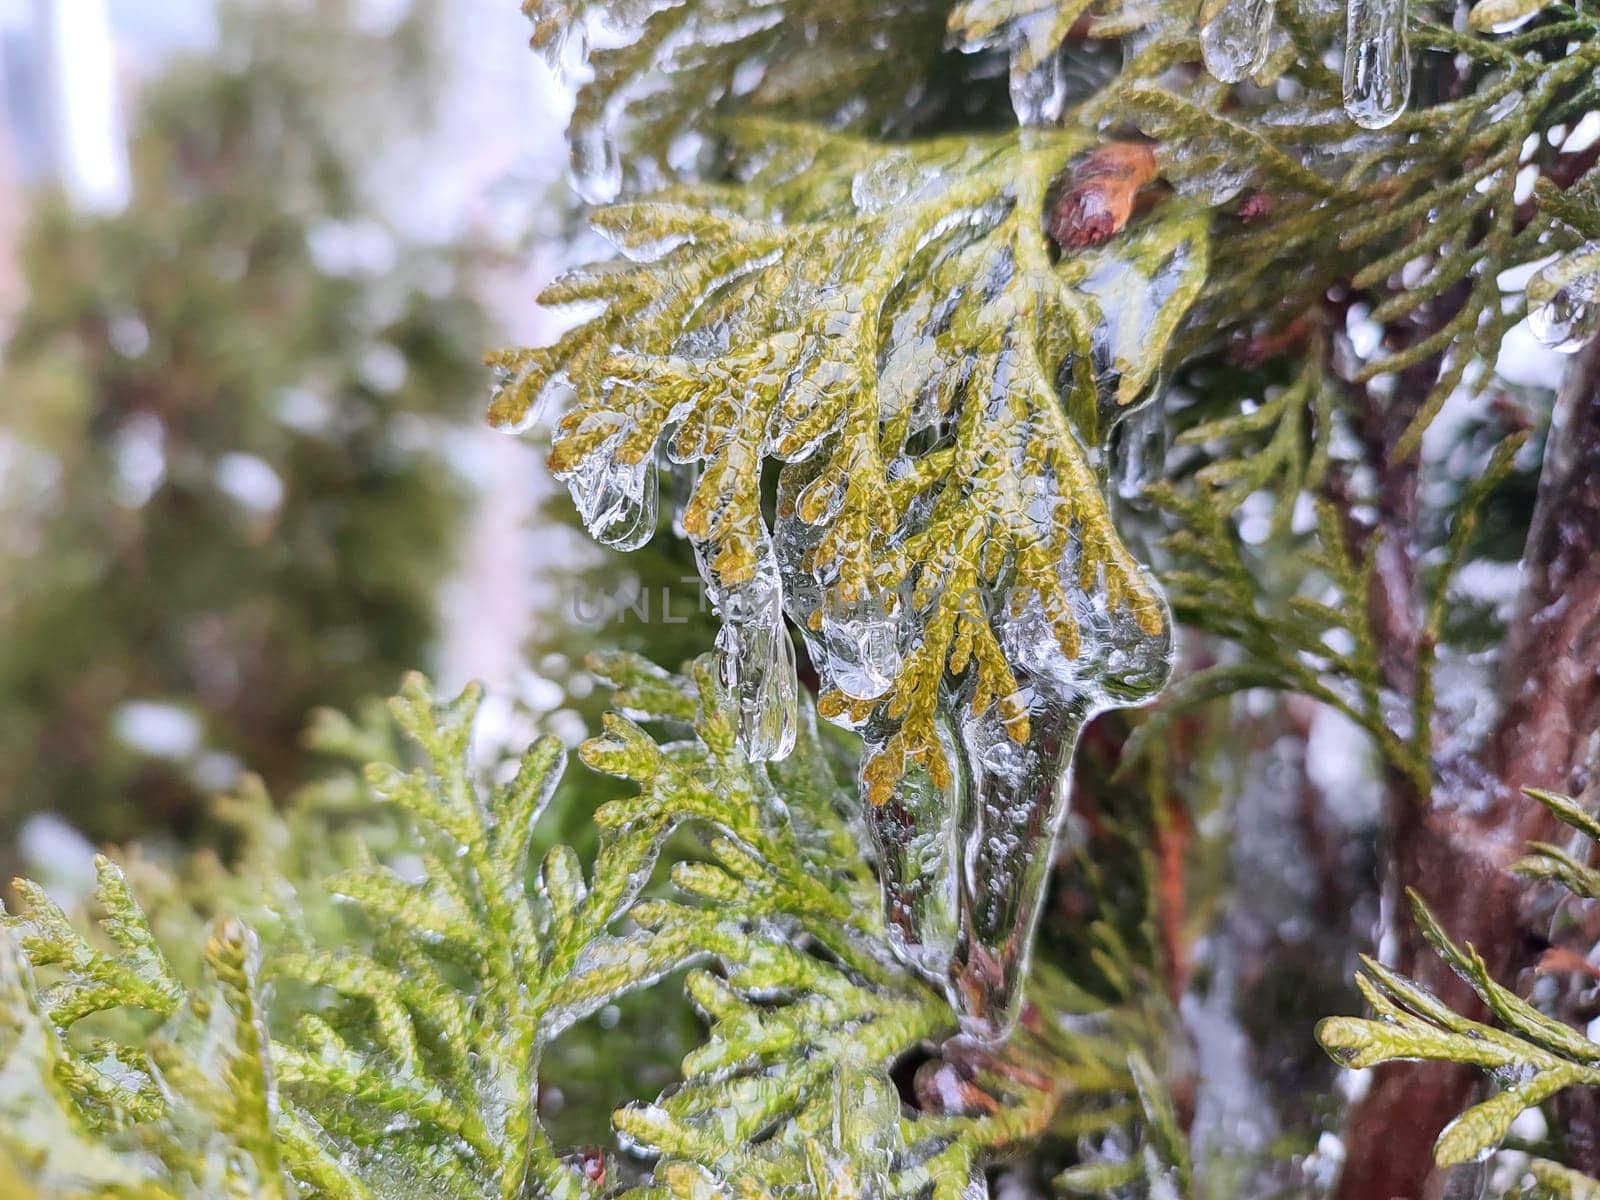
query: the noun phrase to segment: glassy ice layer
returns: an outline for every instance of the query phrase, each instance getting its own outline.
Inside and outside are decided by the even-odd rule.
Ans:
[[[1406,34],[1407,0],[1348,0],[1343,85],[1344,106],[1351,119],[1365,128],[1379,129],[1393,122],[1406,107],[1410,85],[1410,62]]]
[[[879,151],[811,129],[792,147],[782,129],[765,129],[748,207],[737,216],[682,189],[671,202],[641,201],[599,214],[597,223],[631,261],[623,268],[579,268],[546,295],[607,306],[605,314],[523,359],[497,410],[508,425],[523,418],[519,404],[561,387],[575,395],[553,434],[551,458],[594,535],[617,546],[637,546],[656,526],[656,464],[665,454],[678,492],[672,526],[691,541],[721,625],[715,657],[746,754],[760,761],[787,756],[796,736],[798,687],[787,619],[803,639],[819,679],[819,714],[862,735],[861,793],[895,951],[913,968],[944,986],[973,1038],[1003,1038],[1017,1014],[1054,840],[1069,801],[1065,772],[1081,723],[1102,708],[1148,700],[1168,673],[1171,624],[1154,580],[1119,538],[1105,494],[1109,484],[1131,494],[1162,466],[1161,355],[1205,279],[1209,213],[1175,196],[1104,244],[1059,251],[1045,231],[1050,197],[1094,134],[1045,125],[1010,139],[906,143]],[[1038,113],[1052,106],[1053,26],[1029,41],[1024,82]],[[1131,420],[1119,468],[1111,467],[1113,430]],[[763,484],[778,466],[775,510]]]
[[[1206,67],[1214,77],[1224,82],[1236,83],[1252,75],[1264,65],[1269,47],[1274,13],[1272,0],[1203,0],[1200,11],[1199,24],[1202,52]]]
[[[1600,330],[1600,242],[1591,242],[1542,269],[1529,283],[1527,290],[1529,327],[1544,345],[1564,353],[1575,353]]]

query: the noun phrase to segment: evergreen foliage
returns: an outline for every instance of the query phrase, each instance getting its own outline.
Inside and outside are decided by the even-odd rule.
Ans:
[[[51,1190],[368,1196],[981,1197],[993,1172],[1078,1195],[1436,1195],[1446,1185],[1406,1158],[1417,1129],[1443,1167],[1494,1155],[1525,1108],[1555,1113],[1600,1077],[1578,987],[1521,994],[1545,882],[1600,899],[1589,856],[1537,834],[1559,823],[1600,836],[1588,808],[1529,781],[1583,779],[1600,704],[1596,363],[1595,151],[1564,149],[1573,125],[1599,110],[1600,20],[1589,6],[1483,0],[1468,13],[1354,0],[1348,17],[1314,0],[1193,4],[1068,0],[598,4],[529,2],[535,35],[577,86],[573,166],[619,259],[569,270],[541,298],[587,318],[551,346],[500,353],[492,419],[515,431],[552,416],[551,464],[599,541],[637,551],[664,527],[662,475],[722,630],[682,677],[621,654],[596,665],[619,689],[582,762],[613,781],[560,788],[560,749],[542,740],[510,771],[481,769],[469,748],[477,692],[441,703],[415,678],[393,708],[415,750],[395,747],[377,722],[323,724],[333,742],[375,761],[362,788],[321,788],[278,818],[258,790],[231,808],[245,845],[234,868],[102,870],[97,934],[26,886],[1,938],[0,1068],[20,1081],[1,1136],[23,1177]],[[646,1034],[619,1026],[630,1003],[682,992],[698,1021],[677,1082],[641,1088],[611,1119],[624,1154],[574,1144],[557,1102],[585,1056],[635,1057]],[[1393,914],[1398,967],[1364,959],[1356,984],[1376,1015],[1320,1024],[1334,1064],[1387,1067],[1350,1113],[1348,1147],[1324,1148],[1340,1113],[1310,1021],[1344,1005],[1338,981],[1408,883],[1415,915]],[[1508,333],[1525,315],[1546,343],[1583,351],[1554,420],[1493,374]],[[1497,1191],[1592,1197],[1600,1113],[1578,1114]],[[1375,751],[1330,785],[1312,780],[1309,727],[1336,713]],[[1420,1059],[1487,1069],[1503,1087],[1484,1101],[1434,1081],[1408,1095],[1392,1066]],[[1468,597],[1466,569],[1523,559],[1511,606]],[[1150,700],[1171,671],[1174,622],[1188,634],[1179,680],[1151,713],[1090,717]],[[1267,11],[1273,28],[1232,58],[1218,25]],[[1382,796],[1371,816],[1337,811],[1324,792],[1357,779]],[[1499,669],[1491,715],[1467,714],[1445,679],[1481,683]],[[787,618],[816,674],[796,676]],[[1584,964],[1592,927],[1562,927]],[[678,569],[658,544],[640,574]],[[1400,76],[1361,80],[1373,52]]]
[[[544,1052],[578,1019],[690,966],[682,982],[707,1021],[704,1041],[684,1060],[684,1082],[653,1102],[616,1113],[615,1125],[627,1144],[660,1156],[640,1195],[963,1195],[975,1168],[995,1153],[1052,1130],[1082,1133],[1148,1123],[1160,1132],[1150,1151],[1073,1174],[1065,1181],[1079,1190],[1149,1176],[1163,1187],[1182,1176],[1182,1148],[1151,1066],[1129,1048],[1148,1035],[1153,1013],[1130,992],[1111,1007],[1060,978],[1040,979],[1041,1014],[1004,1052],[933,1063],[932,1084],[967,1096],[970,1108],[922,1118],[904,1116],[887,1069],[954,1019],[944,999],[901,967],[887,948],[874,879],[822,748],[809,731],[781,768],[749,763],[739,751],[707,665],[692,680],[618,657],[598,668],[616,679],[619,710],[581,751],[592,767],[636,784],[637,792],[594,813],[601,841],[589,870],[558,844],[529,863],[561,769],[562,751],[548,738],[533,745],[508,783],[486,784],[475,776],[469,742],[480,693],[436,702],[420,677],[391,706],[422,764],[408,772],[385,760],[367,770],[375,807],[363,820],[393,820],[401,834],[381,860],[382,838],[339,839],[340,851],[314,864],[282,851],[349,813],[326,786],[292,809],[287,821],[256,810],[274,830],[279,865],[299,863],[300,880],[271,874],[257,854],[238,873],[258,899],[271,936],[262,939],[236,915],[206,924],[198,968],[186,980],[153,932],[122,871],[100,860],[94,931],[84,930],[32,884],[0,927],[0,1047],[8,1117],[0,1138],[21,1175],[45,1195],[571,1196],[599,1193],[594,1157],[566,1155],[551,1144],[538,1115]],[[302,916],[327,911],[330,898],[348,910],[342,934],[331,923],[307,941]],[[672,830],[692,828],[702,851],[657,861]],[[652,740],[638,720],[694,735]],[[1124,970],[1110,941],[1100,957],[1107,968]]]
[[[481,382],[473,347],[485,337],[483,311],[453,293],[463,254],[409,245],[375,211],[359,155],[380,97],[386,121],[425,107],[415,52],[426,45],[427,21],[388,40],[363,30],[347,4],[225,10],[219,62],[178,62],[144,96],[132,149],[133,198],[117,215],[74,213],[62,197],[41,196],[24,237],[23,267],[30,294],[8,346],[0,413],[15,464],[0,495],[6,525],[0,555],[0,809],[9,821],[52,808],[97,838],[126,836],[150,825],[192,826],[204,798],[241,760],[279,786],[302,779],[308,764],[297,737],[312,706],[386,694],[427,652],[435,631],[435,592],[451,561],[466,492],[441,451],[440,424],[466,417]],[[127,705],[173,705],[196,721],[198,745],[146,750],[118,731]],[[370,247],[362,263],[340,246]]]
[[[714,595],[750,586],[772,551],[761,509],[761,464],[767,455],[800,464],[779,483],[797,520],[817,530],[801,562],[844,607],[875,597],[893,609],[916,571],[907,601],[928,633],[887,691],[886,714],[900,726],[867,772],[871,801],[882,804],[907,762],[921,763],[942,787],[953,771],[939,743],[935,702],[944,673],[974,665],[973,716],[996,704],[1011,737],[1024,743],[1030,730],[1014,668],[976,599],[1011,564],[1013,609],[1037,608],[1068,659],[1084,645],[1063,560],[1076,558],[1076,588],[1103,590],[1105,609],[1149,637],[1162,635],[1166,620],[1152,582],[1118,539],[1083,445],[1142,394],[1160,362],[1158,348],[1176,327],[1205,273],[1205,234],[1193,215],[1180,209],[1113,251],[1090,251],[1053,270],[1037,217],[1051,182],[1086,141],[1078,134],[918,144],[884,160],[871,145],[793,127],[751,126],[743,133],[757,162],[739,193],[712,187],[606,210],[600,227],[644,265],[626,270],[578,271],[545,291],[543,303],[607,302],[606,313],[548,349],[505,356],[499,364],[512,375],[491,416],[515,427],[554,378],[572,381],[580,403],[560,421],[550,465],[558,475],[631,491],[645,535],[653,531],[656,445],[668,420],[678,421],[669,457],[702,466],[681,521],[703,559]],[[1142,321],[1130,320],[1096,351],[1094,329],[1106,322],[1095,288],[1135,288],[1146,279],[1161,301]],[[1060,372],[1073,371],[1089,397],[1066,422],[1054,386]],[[834,689],[822,696],[823,710],[861,722],[875,706]],[[822,630],[822,597],[801,626]],[[982,292],[964,283],[987,272],[996,282]],[[1123,688],[1149,687],[1133,667]],[[943,430],[932,451],[917,447]]]

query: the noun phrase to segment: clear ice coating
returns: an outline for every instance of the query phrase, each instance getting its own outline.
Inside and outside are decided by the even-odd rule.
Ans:
[[[570,177],[574,191],[588,204],[604,204],[616,199],[622,188],[622,170],[617,131],[605,124],[598,124],[574,130],[570,145]]]
[[[994,709],[962,721],[959,734],[964,806],[956,876],[960,934],[949,963],[948,986],[965,1034],[985,1043],[1005,1037],[1016,1020],[1059,831],[1069,808],[1071,759],[1083,724],[1100,710],[1149,700],[1164,686],[1171,667],[1170,624],[1154,635],[1145,633],[1127,611],[1110,612],[1102,599],[1078,592],[1073,605],[1084,640],[1078,656],[1066,657],[1047,623],[1028,610],[1001,623],[1001,634],[1009,657],[1028,668],[1019,674],[1020,698],[1029,713],[1030,737],[1019,744]]]
[[[1070,587],[1082,642],[1076,655],[1067,655],[1037,600],[1008,611],[997,623],[1008,659],[1018,666],[1019,702],[1029,715],[1029,736],[1020,742],[994,705],[974,717],[970,680],[949,698],[943,709],[957,715],[958,730],[941,718],[941,737],[958,774],[941,788],[919,767],[909,768],[887,803],[865,810],[878,861],[892,947],[909,966],[945,985],[965,1035],[984,1044],[1002,1040],[1016,1023],[1058,834],[1070,805],[1070,765],[1079,734],[1088,719],[1107,708],[1145,703],[1164,687],[1173,662],[1169,621],[1150,635],[1127,610],[1111,610],[1103,598]],[[1064,578],[1076,572],[1074,561],[1061,564]],[[866,736],[870,749],[878,731],[869,725]]]
[[[1203,59],[1208,70],[1217,80],[1236,84],[1257,72],[1265,63],[1269,47],[1274,15],[1273,0],[1202,0],[1199,17],[1199,28]]]
[[[1410,85],[1410,61],[1406,34],[1407,0],[1347,0],[1347,29],[1343,77],[1343,98],[1346,111],[1355,123],[1367,129],[1383,128],[1393,122],[1406,107]]]
[[[853,699],[875,699],[889,690],[901,667],[899,609],[891,611],[888,597],[879,590],[864,590],[850,599],[844,599],[841,589],[835,588],[824,593],[820,622],[824,659],[819,668],[837,689]]]
[[[752,579],[739,587],[711,590],[712,600],[722,623],[715,645],[718,674],[736,712],[739,746],[752,761],[775,761],[787,757],[794,748],[798,719],[798,688],[793,647],[784,622],[782,585],[777,560],[770,552],[762,557]]]
[[[1158,394],[1144,406],[1126,417],[1120,427],[1120,452],[1114,466],[1114,485],[1119,498],[1133,503],[1141,499],[1147,483],[1161,476],[1168,449],[1168,438],[1165,405],[1162,395]]]
[[[876,854],[889,942],[897,957],[928,979],[942,985],[947,980],[961,937],[958,889],[960,822],[964,807],[959,774],[941,787],[921,765],[911,764],[886,804],[864,806],[864,817]],[[948,719],[940,717],[938,730],[948,761],[957,761],[959,752]],[[879,731],[869,728],[865,733],[869,753],[863,755],[863,765],[883,750]]]
[[[552,437],[552,464],[570,484],[589,529],[614,545],[637,545],[654,525],[655,455],[665,454],[677,496],[673,526],[691,541],[721,626],[714,655],[743,748],[758,762],[789,754],[800,717],[789,621],[804,642],[820,680],[819,715],[862,734],[863,823],[873,846],[891,947],[907,965],[946,990],[966,1035],[992,1043],[1015,1024],[1056,837],[1068,805],[1067,768],[1082,723],[1101,709],[1149,700],[1170,670],[1170,621],[1155,583],[1118,536],[1105,493],[1161,469],[1160,373],[1164,349],[1204,283],[1210,218],[1204,207],[1173,197],[1106,243],[1056,254],[1045,228],[1052,186],[1096,137],[1091,131],[1047,126],[969,148],[954,140],[899,144],[880,157],[841,143],[838,154],[797,153],[778,130],[748,215],[729,219],[708,207],[685,241],[681,216],[644,203],[604,217],[604,228],[633,261],[626,272],[588,271],[556,295],[613,300],[612,319],[578,327],[533,359],[527,384],[571,381],[576,398]],[[1054,26],[1039,25],[1015,45],[1019,112],[1031,122],[1057,108],[1063,87]],[[1109,478],[1111,435],[1122,425],[1127,477]],[[821,242],[789,237],[794,223],[829,230]],[[769,510],[762,477],[777,465],[777,504]]]
[[[1550,264],[1533,277],[1527,286],[1528,320],[1531,330],[1542,344],[1564,353],[1573,353],[1600,332],[1600,242],[1591,242]]]
[[[658,499],[657,467],[653,456],[632,467],[618,466],[607,455],[596,455],[580,466],[568,480],[568,486],[585,527],[598,542],[620,550],[634,550],[645,544],[653,534],[657,523]]]

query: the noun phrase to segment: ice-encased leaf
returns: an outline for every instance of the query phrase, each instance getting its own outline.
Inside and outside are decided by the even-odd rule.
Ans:
[[[47,1195],[111,1194],[172,1200],[231,1195],[282,1199],[292,1193],[287,1165],[301,1158],[278,1105],[259,979],[259,947],[253,932],[232,918],[214,923],[203,952],[201,976],[192,988],[177,982],[120,870],[102,858],[96,900],[108,949],[97,948],[35,887],[23,884],[21,911],[0,921],[0,1109],[0,1152]],[[75,1037],[73,1028],[89,1016],[124,1017],[131,1012],[166,1018],[147,1037]],[[121,1030],[115,1020],[99,1028]]]
[[[999,1051],[960,1050],[939,1067],[980,1103],[905,1112],[888,1072],[911,1050],[939,1042],[956,1024],[944,997],[896,959],[873,898],[877,883],[809,707],[799,707],[794,752],[780,764],[753,764],[737,748],[737,720],[709,658],[687,680],[622,655],[595,666],[617,682],[631,716],[614,713],[582,758],[638,785],[594,814],[601,841],[591,864],[556,846],[533,871],[527,857],[561,763],[556,743],[536,742],[508,783],[486,784],[469,764],[478,690],[442,702],[414,678],[393,708],[423,756],[409,772],[389,761],[369,769],[369,805],[400,819],[406,840],[329,878],[269,879],[266,862],[252,850],[248,878],[275,896],[334,891],[362,913],[346,927],[321,922],[313,942],[265,943],[228,915],[209,924],[193,985],[131,986],[162,953],[138,905],[104,863],[108,950],[34,893],[0,933],[0,1154],[50,1195],[103,1186],[149,1200],[308,1194],[346,1200],[543,1196],[592,1199],[600,1190],[551,1140],[540,1118],[541,1068],[554,1040],[574,1022],[686,965],[688,993],[707,1020],[706,1038],[683,1060],[683,1082],[616,1115],[625,1143],[656,1158],[653,1187],[624,1193],[744,1197],[771,1192],[970,1200],[989,1156],[1045,1132],[1059,1112],[1077,1130],[1108,1130],[1127,1120],[1127,1098],[1152,1086],[1124,1062],[1124,1043],[1148,1027],[1137,1003],[1119,1011],[1046,977],[1050,1013]],[[152,996],[160,1022],[119,1025],[117,1040],[80,1052],[53,1019],[34,972],[113,981],[130,1004]],[[350,813],[350,797],[333,788],[326,815],[297,807],[273,840],[280,847]],[[635,720],[693,726],[694,737],[658,744]],[[688,851],[640,898],[666,844]],[[702,850],[666,835],[687,826],[700,833]],[[281,999],[268,1041],[265,997]]]
[[[735,592],[757,577],[776,540],[791,617],[815,634],[828,716],[860,724],[875,712],[893,726],[868,777],[871,800],[882,803],[909,763],[920,763],[941,785],[953,772],[934,730],[935,701],[946,673],[977,678],[970,700],[975,716],[999,705],[1010,737],[1026,741],[1030,715],[996,627],[1035,603],[1061,654],[1086,690],[1095,687],[1095,608],[1131,615],[1139,636],[1162,636],[1166,615],[1153,581],[1117,538],[1103,496],[1101,443],[1116,420],[1149,395],[1165,344],[1204,279],[1207,239],[1205,215],[1172,203],[1108,245],[1055,259],[1042,229],[1046,192],[1090,140],[1077,130],[919,143],[889,149],[803,127],[744,123],[739,128],[748,188],[684,188],[599,213],[598,226],[644,260],[619,268],[583,268],[553,285],[544,299],[604,301],[605,311],[552,347],[507,356],[524,382],[500,395],[493,416],[511,426],[555,378],[576,389],[576,406],[558,422],[550,464],[564,478],[601,463],[624,470],[659,453],[702,468],[682,523],[700,552],[712,598]],[[889,206],[862,205],[860,179],[880,170],[887,153],[903,164],[903,198]],[[785,461],[791,499],[770,531],[760,509],[761,465]],[[828,645],[841,647],[835,689]],[[858,614],[882,611],[875,628]]]
[[[80,1098],[65,1080],[81,1076],[81,1067],[62,1043],[60,1032],[45,1013],[31,963],[12,930],[0,926],[0,1172],[9,1163],[47,1195],[70,1195],[121,1188],[124,1195],[165,1199],[175,1194],[156,1183],[153,1160],[139,1153],[120,1151],[105,1142],[80,1106]]]
[[[975,798],[944,867],[965,878],[960,925],[948,986],[977,1033],[997,1038],[1014,1020],[1050,847],[1066,808],[1059,777],[1081,722],[1100,708],[1146,700],[1164,683],[1171,649],[1166,608],[1153,579],[1117,536],[1105,498],[1106,442],[1124,416],[1153,401],[1166,346],[1204,282],[1209,234],[1206,213],[1172,200],[1106,242],[1056,253],[1044,230],[1047,197],[1093,139],[1073,128],[885,146],[813,129],[748,121],[738,126],[746,188],[686,187],[600,212],[595,222],[633,261],[624,268],[584,268],[555,283],[543,299],[604,302],[603,312],[550,347],[507,356],[505,367],[523,382],[496,397],[495,419],[512,428],[556,379],[573,389],[576,404],[556,425],[550,462],[587,512],[599,480],[631,475],[661,454],[699,469],[682,521],[725,629],[719,640],[724,682],[739,703],[741,744],[752,759],[780,758],[792,734],[793,682],[780,603],[803,633],[823,683],[822,714],[866,733],[862,793],[882,809],[906,779],[935,830],[951,824],[930,802],[963,788]],[[922,838],[898,816],[878,826],[888,898],[913,961],[947,935],[913,928],[929,910],[906,894],[946,895],[944,884],[900,877],[933,843],[908,854],[885,843],[890,826]],[[775,529],[762,512],[762,468],[781,462]]]

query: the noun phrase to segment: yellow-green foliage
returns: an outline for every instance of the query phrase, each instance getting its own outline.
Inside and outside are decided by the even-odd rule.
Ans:
[[[862,720],[880,703],[899,729],[868,774],[871,799],[881,802],[909,759],[944,781],[950,773],[934,724],[943,675],[974,671],[973,715],[996,703],[1017,742],[1029,736],[1017,679],[979,594],[1008,578],[1012,612],[1039,603],[1066,658],[1081,652],[1072,592],[1098,593],[1150,635],[1161,634],[1167,617],[1154,585],[1113,529],[1098,474],[1106,431],[1151,385],[1167,343],[1204,278],[1207,243],[1204,215],[1175,202],[1106,247],[1054,256],[1041,224],[1048,191],[1089,140],[1074,130],[926,141],[892,149],[799,126],[743,121],[730,133],[746,166],[741,186],[686,186],[599,212],[595,222],[635,263],[578,269],[543,294],[544,304],[603,302],[605,311],[552,346],[499,357],[510,378],[491,413],[500,424],[519,425],[547,389],[570,384],[578,402],[558,423],[550,465],[561,476],[640,472],[652,490],[659,442],[673,462],[699,464],[698,481],[681,517],[716,590],[747,585],[771,549],[761,505],[761,469],[769,457],[792,464],[794,503],[778,515],[820,530],[804,564],[840,605],[902,592],[923,635],[881,703],[825,694],[823,712]],[[1073,396],[1064,413],[1057,389],[1064,375]]]
[[[264,942],[234,913],[214,917],[192,979],[180,979],[118,867],[102,858],[92,937],[32,885],[19,884],[19,907],[0,926],[0,1146],[22,1176],[46,1195],[421,1197],[587,1196],[598,1189],[549,1139],[538,1115],[542,1054],[575,1021],[686,966],[684,985],[708,1023],[704,1042],[685,1058],[683,1085],[616,1113],[617,1132],[658,1164],[642,1195],[959,1195],[986,1156],[1054,1130],[1083,1133],[1140,1122],[1168,1130],[1171,1118],[1146,1066],[1127,1056],[1150,1032],[1139,1004],[1111,1010],[1056,978],[1039,979],[1048,1013],[978,1071],[986,1102],[968,1115],[904,1115],[887,1068],[954,1020],[945,1000],[893,960],[849,811],[810,726],[781,768],[748,764],[704,665],[686,680],[628,658],[603,666],[623,686],[603,735],[582,747],[586,764],[634,782],[638,793],[599,808],[600,849],[588,871],[564,845],[529,864],[542,810],[560,775],[562,750],[548,738],[532,746],[509,783],[483,784],[469,763],[477,690],[441,703],[415,678],[392,707],[424,763],[408,772],[385,761],[368,770],[369,803],[405,834],[380,862],[352,843],[353,862],[324,879],[275,880],[261,844],[249,856],[240,882],[297,910],[338,898],[351,918],[342,936],[329,922],[310,939],[278,929]],[[1165,1178],[1182,1164],[1155,1151],[1104,1170]],[[658,864],[668,833],[697,830],[704,852]],[[654,741],[638,720],[694,735]],[[291,838],[275,836],[281,867],[292,868]],[[325,821],[347,817],[350,803],[333,796]]]
[[[1286,536],[1296,497],[1320,484],[1341,410],[1355,391],[1388,388],[1400,372],[1421,396],[1386,451],[1408,458],[1448,395],[1479,383],[1529,300],[1501,286],[1504,272],[1573,246],[1599,226],[1587,179],[1565,191],[1542,179],[1537,204],[1518,200],[1518,177],[1556,159],[1543,137],[1595,102],[1596,22],[1587,9],[1551,11],[1510,36],[1458,32],[1427,5],[1414,5],[1410,39],[1424,63],[1450,56],[1470,82],[1451,100],[1423,97],[1387,129],[1360,130],[1345,113],[1329,52],[1343,44],[1342,13],[1307,2],[1276,5],[1284,37],[1248,84],[1226,85],[1201,72],[1192,5],[974,0],[928,15],[911,5],[883,6],[878,20],[944,25],[953,46],[1009,53],[1020,117],[1067,40],[1107,69],[1067,80],[1062,118],[1042,127],[884,142],[838,133],[822,87],[790,102],[723,81],[798,76],[823,82],[846,61],[882,63],[875,25],[866,24],[854,61],[806,4],[763,5],[744,27],[721,5],[698,0],[646,14],[624,10],[625,49],[594,51],[594,80],[579,87],[578,144],[607,132],[631,154],[659,164],[686,127],[716,152],[626,181],[641,198],[596,213],[595,223],[631,261],[582,268],[553,284],[545,303],[600,305],[600,313],[552,347],[507,353],[495,418],[519,426],[551,395],[576,394],[556,427],[551,466],[591,494],[620,478],[653,497],[658,454],[695,482],[683,519],[713,592],[746,584],[768,559],[762,476],[772,459],[785,463],[776,517],[808,528],[802,561],[784,570],[816,577],[820,608],[877,605],[902,619],[908,647],[888,693],[870,700],[826,693],[821,711],[851,726],[871,722],[868,793],[883,801],[909,762],[949,778],[934,719],[940,688],[959,693],[974,717],[994,705],[1011,737],[1027,738],[1026,682],[994,633],[999,624],[1036,604],[1065,659],[1081,655],[1077,598],[1133,614],[1147,637],[1166,622],[1152,582],[1111,527],[1102,493],[1111,422],[1156,382],[1247,338],[1294,349],[1297,321],[1320,325],[1331,289],[1365,305],[1385,337],[1367,359],[1330,366],[1344,348],[1310,346],[1296,382],[1249,413],[1191,430],[1186,445],[1251,442],[1248,456],[1226,447],[1192,492],[1172,494],[1180,617],[1239,640],[1252,657],[1232,679],[1295,688],[1338,703],[1370,730],[1394,765],[1425,789],[1433,651],[1424,652],[1409,735],[1382,713],[1370,636],[1359,624],[1377,543],[1324,518],[1295,544],[1310,565],[1287,612],[1269,613],[1247,557],[1228,550],[1240,502],[1265,487],[1282,496],[1274,529]],[[1141,135],[1153,139],[1161,193],[1104,247],[1058,252],[1044,237],[1047,211],[1096,142]],[[860,82],[863,95],[892,106],[933,69],[909,44],[891,84]],[[591,6],[530,3],[540,45],[574,34]],[[699,53],[705,87],[680,89],[684,61]],[[1192,686],[1195,695],[1231,690],[1220,671]],[[632,545],[654,527],[653,508],[627,531]],[[1529,291],[1533,302],[1561,285],[1554,275]],[[1130,317],[1142,286],[1156,311]],[[749,112],[813,119],[788,125]]]

